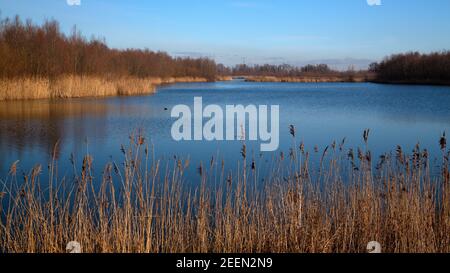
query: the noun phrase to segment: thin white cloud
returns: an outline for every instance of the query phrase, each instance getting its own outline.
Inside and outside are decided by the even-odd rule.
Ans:
[[[66,0],[67,5],[72,6],[80,6],[81,4],[81,0]]]
[[[367,4],[370,6],[381,6],[381,0],[367,0]]]

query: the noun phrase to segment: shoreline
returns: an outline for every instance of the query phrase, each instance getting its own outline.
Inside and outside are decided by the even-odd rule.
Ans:
[[[51,99],[84,98],[96,98],[116,96],[129,96],[155,94],[159,85],[182,83],[197,83],[212,82],[208,79],[203,77],[165,77],[167,78],[155,77],[142,78],[134,77],[121,77],[115,78],[109,77],[87,76],[76,76],[68,75],[53,79],[38,77],[0,79],[0,101],[9,101]],[[215,76],[214,82],[230,81],[240,79],[247,82],[272,83],[365,83],[404,85],[421,85],[450,86],[450,82],[444,81],[419,81],[411,80],[399,81],[379,80],[375,79],[373,75],[312,76],[292,77],[264,76],[222,76]]]
[[[198,77],[169,77],[165,78],[153,77],[144,78],[132,77],[121,77],[115,78],[109,77],[87,76],[76,76],[68,75],[52,79],[40,77],[25,77],[6,79],[0,79],[0,101],[36,100],[41,99],[91,98],[107,97],[114,96],[125,96],[154,94],[158,85],[186,82],[208,82],[208,78]]]
[[[324,75],[322,76],[301,76],[289,77],[267,76],[246,76],[244,81],[251,82],[272,82],[277,83],[275,82],[289,83],[287,82],[296,83],[334,83],[357,82],[367,82],[368,80],[367,76],[353,75]]]
[[[432,80],[428,81],[404,80],[400,81],[378,80],[372,75],[366,75],[362,76],[314,76],[292,77],[265,76],[245,76],[233,77],[239,79],[243,79],[247,82],[261,82],[284,83],[365,83],[387,84],[400,85],[420,85],[443,86],[450,86],[450,81],[436,81]]]
[[[405,80],[399,81],[381,80],[370,80],[372,81],[367,81],[369,82],[379,84],[383,84],[402,85],[423,85],[442,86],[450,86],[450,81],[425,81]]]

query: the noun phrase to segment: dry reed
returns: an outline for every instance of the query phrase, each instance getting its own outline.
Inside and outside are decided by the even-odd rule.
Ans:
[[[42,166],[37,166],[24,176],[23,182],[18,182],[16,165],[12,166],[9,177],[1,183],[1,196],[0,252],[64,252],[67,242],[80,241],[83,252],[142,252],[149,253],[212,252],[243,252],[247,253],[276,252],[336,253],[365,252],[367,243],[374,240],[380,242],[384,252],[450,252],[450,213],[449,164],[445,136],[441,139],[442,157],[441,173],[435,176],[431,174],[428,152],[417,146],[411,155],[406,155],[399,146],[396,152],[381,156],[379,162],[374,162],[368,147],[369,130],[364,133],[366,147],[355,152],[345,148],[345,141],[334,143],[322,151],[317,151],[321,157],[318,169],[309,161],[310,155],[302,144],[291,149],[291,153],[279,157],[265,183],[261,186],[257,163],[250,160],[245,144],[242,149],[242,159],[237,172],[226,172],[224,166],[213,159],[209,165],[198,167],[200,187],[186,186],[185,170],[191,167],[188,161],[176,160],[166,165],[150,156],[151,152],[142,136],[131,137],[130,146],[122,149],[125,158],[123,168],[112,162],[105,167],[102,179],[96,180],[92,174],[92,158],[89,154],[84,158],[80,172],[73,182],[58,178],[56,160],[49,164],[49,182],[39,182]],[[291,127],[291,135],[295,138],[295,128]],[[219,186],[213,188],[214,180]]]
[[[364,75],[347,75],[343,73],[341,76],[340,74],[334,75],[322,75],[300,76],[296,76],[292,77],[288,76],[252,76],[246,77],[246,81],[251,82],[282,82],[305,83],[332,83],[355,82],[365,82],[369,79]]]
[[[0,101],[13,100],[49,99],[66,98],[95,97],[118,96],[141,95],[154,93],[157,85],[185,82],[207,82],[207,78],[197,77],[171,77],[165,78],[151,77],[147,78],[127,77],[110,78],[90,76],[81,76],[68,76],[58,77],[52,80],[45,78],[24,78],[0,79]]]
[[[138,95],[154,93],[155,87],[150,80],[130,77],[125,77],[112,79],[90,76],[81,77],[77,76],[64,76],[52,80],[44,78],[27,78],[5,79],[0,79],[0,101],[5,100],[40,99],[72,98],[87,97],[99,97],[123,95]]]

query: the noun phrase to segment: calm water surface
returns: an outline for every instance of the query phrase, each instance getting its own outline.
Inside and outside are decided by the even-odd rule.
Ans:
[[[161,87],[155,95],[136,97],[114,97],[102,99],[79,99],[50,101],[0,102],[0,177],[6,177],[12,163],[20,159],[19,169],[25,172],[36,164],[48,165],[55,142],[59,141],[61,147],[58,153],[59,175],[71,175],[70,157],[73,153],[79,167],[86,152],[94,156],[95,172],[99,177],[105,164],[111,161],[122,162],[121,144],[129,144],[129,134],[140,129],[154,146],[155,156],[164,160],[171,160],[176,155],[190,158],[191,165],[198,165],[202,162],[209,162],[212,156],[225,160],[228,168],[234,168],[236,162],[241,159],[240,151],[242,142],[174,142],[170,133],[173,120],[170,116],[170,109],[177,104],[193,105],[193,97],[203,96],[203,104],[219,104],[223,107],[227,104],[253,104],[280,105],[280,148],[277,152],[263,155],[268,158],[283,151],[287,152],[293,143],[289,133],[289,125],[296,125],[298,142],[302,140],[311,152],[316,144],[321,150],[336,140],[347,139],[347,148],[362,146],[362,133],[365,128],[371,128],[370,148],[375,156],[394,150],[399,143],[409,152],[418,143],[434,155],[439,156],[438,140],[443,131],[450,132],[450,87],[393,85],[381,85],[365,83],[333,83],[315,84],[293,83],[248,83],[240,81],[231,82],[179,84]],[[259,143],[248,143],[250,154],[259,155]],[[194,170],[187,176],[187,180],[197,180]]]

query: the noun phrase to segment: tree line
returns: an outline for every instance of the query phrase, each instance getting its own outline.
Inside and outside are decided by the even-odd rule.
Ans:
[[[287,64],[275,65],[268,64],[260,65],[254,65],[240,64],[233,67],[228,67],[222,64],[217,64],[209,58],[189,58],[173,57],[164,52],[155,52],[148,49],[115,49],[108,47],[104,39],[95,38],[87,39],[74,27],[71,33],[67,35],[62,32],[57,21],[53,20],[47,20],[41,25],[37,25],[29,20],[23,21],[17,16],[13,18],[0,19],[0,78],[29,77],[43,77],[52,78],[64,75],[94,76],[115,77],[121,76],[148,77],[202,77],[213,81],[217,75],[228,76],[260,76],[299,77],[307,75],[336,75],[346,73],[355,73],[351,68],[346,72],[335,71],[325,64],[311,65],[300,67]],[[369,73],[375,73],[378,81],[431,82],[450,82],[450,50],[428,54],[423,54],[416,52],[393,55],[378,63],[370,64]]]
[[[37,25],[28,20],[24,22],[17,16],[13,18],[0,19],[0,77],[6,78],[19,77],[47,77],[52,78],[67,74],[83,76],[90,75],[111,77],[124,76],[147,77],[202,77],[212,80],[216,77],[216,64],[213,60],[206,58],[174,58],[164,52],[154,52],[147,49],[128,49],[122,50],[109,48],[103,39],[94,38],[86,39],[75,27],[69,36],[61,32],[58,21],[48,20],[41,25]]]
[[[442,52],[436,52],[428,54],[423,54],[416,52],[412,52],[404,54],[397,54],[386,58],[379,63],[374,63],[370,65],[369,70],[376,73],[378,80],[383,81],[415,82],[433,83],[441,83],[450,82],[450,51],[444,51]]]
[[[302,67],[294,66],[288,64],[274,65],[269,64],[261,65],[252,65],[240,64],[230,68],[224,68],[219,69],[220,72],[224,71],[229,74],[237,76],[269,76],[292,77],[303,76],[309,74],[325,74],[338,73],[335,71],[330,68],[325,64],[311,65],[307,65]]]

